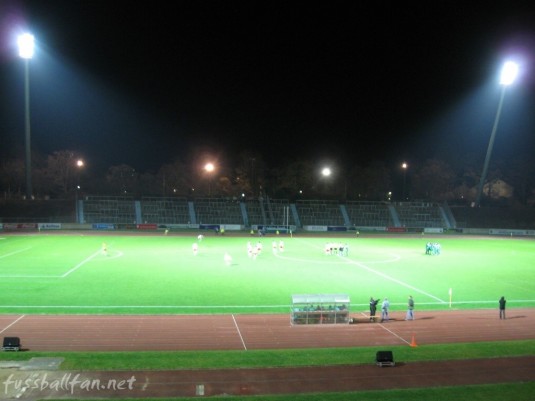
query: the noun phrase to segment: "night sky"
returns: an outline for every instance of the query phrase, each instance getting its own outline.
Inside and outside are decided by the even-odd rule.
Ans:
[[[394,165],[406,161],[414,163],[429,158],[469,153],[484,157],[499,99],[498,75],[502,62],[511,55],[521,62],[522,74],[519,82],[507,90],[495,148],[496,157],[509,157],[520,152],[535,153],[534,139],[535,81],[535,13],[513,1],[477,2],[428,1],[388,2],[332,1],[324,2],[275,1],[153,1],[149,2],[69,0],[27,1],[2,0],[0,4],[1,140],[1,157],[23,156],[24,137],[23,63],[17,56],[15,35],[25,27],[35,35],[38,47],[30,65],[32,133],[32,148],[45,154],[66,148],[81,153],[92,165],[107,166],[126,163],[140,170],[152,171],[176,158],[188,160],[204,152],[232,164],[237,154],[245,150],[254,150],[272,167],[299,158],[321,161],[334,160],[346,167],[378,160]]]

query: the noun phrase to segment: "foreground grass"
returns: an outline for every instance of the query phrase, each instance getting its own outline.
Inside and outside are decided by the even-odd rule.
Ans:
[[[66,360],[61,365],[62,370],[157,370],[241,368],[318,366],[374,363],[375,354],[381,347],[359,347],[355,348],[304,349],[282,350],[220,351],[125,352],[38,352],[0,353],[0,360],[28,360],[33,357],[62,357]],[[386,347],[392,350],[396,361],[407,363],[418,361],[451,360],[505,357],[528,355],[535,355],[535,340],[526,340],[522,341],[425,345],[416,347],[400,346]]]
[[[212,401],[243,401],[247,400],[262,401],[365,401],[449,401],[453,400],[458,401],[532,401],[535,390],[535,383],[495,384],[491,385],[467,386],[435,388],[392,390],[339,393],[305,394],[294,394],[290,396],[272,396],[236,397],[232,396],[210,397]],[[200,397],[192,398],[171,398],[145,399],[145,401],[189,401],[198,400]]]
[[[275,350],[241,351],[192,351],[158,352],[38,352],[0,353],[0,360],[28,360],[34,357],[61,357],[66,358],[60,368],[64,370],[141,370],[242,368],[315,366],[374,363],[375,353],[379,347],[360,347],[354,348]],[[374,391],[310,394],[295,394],[283,396],[262,396],[248,397],[226,396],[209,398],[216,401],[241,401],[245,400],[264,401],[337,401],[345,400],[372,401],[418,401],[422,400],[447,401],[502,401],[507,400],[532,401],[535,390],[535,382],[468,386]],[[526,355],[535,355],[535,340],[520,341],[429,345],[414,347],[401,346],[387,347],[394,352],[395,361],[406,363],[422,361],[510,357]],[[153,399],[155,401],[190,401],[198,398]]]

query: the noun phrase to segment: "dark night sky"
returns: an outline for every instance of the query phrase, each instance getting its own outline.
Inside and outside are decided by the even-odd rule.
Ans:
[[[32,147],[46,153],[64,148],[78,151],[93,164],[107,166],[126,163],[141,170],[154,169],[177,157],[186,159],[201,149],[230,162],[242,149],[256,150],[271,166],[300,157],[316,160],[336,160],[345,165],[364,164],[375,159],[393,163],[414,161],[464,150],[484,157],[500,93],[496,78],[502,62],[509,54],[521,57],[523,75],[520,83],[508,90],[495,151],[506,156],[519,151],[535,152],[533,139],[535,13],[515,1],[498,1],[483,5],[479,2],[425,1],[389,2],[332,1],[326,2],[268,1],[157,1],[150,2],[54,0],[42,1],[2,0],[0,7],[1,136],[3,157],[13,156],[23,148],[23,63],[16,55],[13,33],[25,26],[35,35],[39,47],[31,65]]]

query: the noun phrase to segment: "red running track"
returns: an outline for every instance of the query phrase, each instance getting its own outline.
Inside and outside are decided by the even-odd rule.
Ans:
[[[419,345],[464,342],[499,341],[533,339],[535,335],[535,309],[521,309],[509,309],[507,320],[499,320],[498,310],[440,311],[418,312],[414,321],[403,321],[404,313],[393,314],[388,323],[370,323],[364,314],[353,316],[357,323],[348,325],[322,325],[292,326],[288,315],[283,314],[273,315],[150,315],[0,315],[0,337],[19,337],[24,349],[34,351],[139,351],[164,350],[237,350],[377,346],[410,345],[413,340]]]

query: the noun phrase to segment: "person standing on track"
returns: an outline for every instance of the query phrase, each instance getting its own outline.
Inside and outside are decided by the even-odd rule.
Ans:
[[[382,310],[381,318],[381,322],[388,321],[389,319],[389,306],[390,306],[389,302],[387,298],[384,298],[384,299],[382,303],[382,307],[381,312]]]
[[[407,312],[405,321],[406,320],[414,320],[414,301],[412,296],[409,296],[408,301]]]
[[[506,319],[505,315],[506,303],[504,296],[502,296],[499,300],[499,313],[500,319]]]
[[[369,305],[370,311],[370,321],[376,322],[375,321],[376,317],[376,311],[379,300],[376,300],[372,297],[370,297]]]

